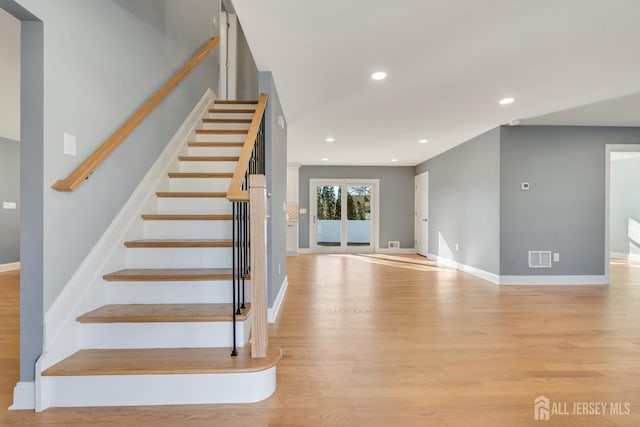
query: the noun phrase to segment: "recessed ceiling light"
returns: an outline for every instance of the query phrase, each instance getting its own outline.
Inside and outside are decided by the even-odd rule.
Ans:
[[[380,71],[376,72],[374,72],[371,76],[372,79],[377,80],[382,80],[386,78],[387,76],[386,72]]]
[[[512,103],[515,101],[514,98],[510,97],[508,97],[500,100],[499,103],[501,105],[507,105]]]
[[[390,161],[394,162],[398,162],[398,159],[393,159]]]
[[[330,142],[335,142],[335,138],[331,137],[328,137],[324,140],[327,142],[332,143]]]
[[[419,138],[418,143],[423,144],[425,144],[429,141],[426,139],[420,139]]]
[[[326,161],[325,162],[329,160],[329,159],[325,157],[326,158],[322,158],[322,161]]]

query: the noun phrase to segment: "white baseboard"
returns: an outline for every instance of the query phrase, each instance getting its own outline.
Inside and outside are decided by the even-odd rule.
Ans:
[[[298,253],[301,254],[311,254],[312,252],[310,248],[298,248]]]
[[[35,382],[18,382],[14,388],[13,397],[13,404],[7,409],[12,410],[35,410]]]
[[[274,324],[277,319],[279,313],[288,287],[288,276],[285,276],[284,280],[281,286],[277,296],[274,302],[273,308],[268,308],[268,322]]]
[[[636,254],[619,253],[615,252],[610,252],[610,257],[615,259],[619,259],[633,261],[640,261],[640,255]]]
[[[82,347],[76,336],[77,325],[75,319],[78,315],[104,304],[106,297],[105,285],[101,275],[107,272],[123,268],[126,264],[126,255],[123,241],[142,237],[143,227],[140,214],[155,203],[155,192],[164,185],[168,186],[166,173],[177,161],[178,154],[182,151],[186,151],[186,142],[195,130],[214,98],[213,93],[209,88],[181,126],[174,135],[148,172],[69,281],[45,315],[44,339],[45,351],[40,360],[43,370]]]
[[[0,273],[3,272],[11,271],[20,269],[20,262],[16,262],[12,263],[0,264]]]
[[[504,276],[498,275],[473,267],[462,264],[456,261],[441,257],[432,254],[428,254],[428,258],[444,266],[450,267],[496,284],[501,285],[607,285],[608,281],[606,275],[556,275],[552,276],[532,275]]]
[[[428,254],[427,258],[436,262],[441,265],[447,266],[469,274],[487,281],[497,284],[499,283],[499,276],[493,273],[460,263],[454,260],[449,259],[431,254]]]
[[[500,276],[499,285],[608,285],[608,281],[606,275],[568,275],[546,276],[526,276]]]
[[[416,253],[416,249],[414,248],[377,248],[374,253],[387,254],[412,254]]]

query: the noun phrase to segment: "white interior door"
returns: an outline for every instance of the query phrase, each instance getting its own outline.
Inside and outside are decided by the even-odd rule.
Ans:
[[[428,244],[429,226],[428,222],[429,210],[428,208],[429,202],[428,192],[429,188],[429,177],[428,172],[415,177],[415,217],[416,221],[415,226],[415,231],[416,249],[417,253],[424,256],[428,256]]]
[[[219,95],[222,100],[236,100],[237,72],[237,18],[235,14],[222,11],[220,14],[220,21],[221,25],[220,32],[220,64]]]

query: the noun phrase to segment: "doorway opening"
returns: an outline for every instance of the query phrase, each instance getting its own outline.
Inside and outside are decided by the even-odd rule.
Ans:
[[[312,252],[339,253],[349,252],[358,253],[372,253],[378,246],[378,196],[379,180],[325,180],[311,179],[310,184],[310,238]]]
[[[607,144],[606,149],[606,198],[605,221],[605,274],[607,282],[610,282],[610,264],[617,262],[640,262],[640,197],[638,197],[640,185],[640,144]]]
[[[429,237],[429,225],[428,221],[429,215],[429,172],[425,172],[415,177],[415,243],[416,253],[425,257],[428,257],[429,253],[428,241]]]
[[[18,269],[20,258],[20,110],[20,90],[21,56],[20,52],[21,30],[21,25],[19,20],[4,10],[0,8],[0,37],[3,41],[0,45],[0,98],[0,272]]]

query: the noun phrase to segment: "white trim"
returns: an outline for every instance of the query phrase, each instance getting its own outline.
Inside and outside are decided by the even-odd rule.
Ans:
[[[20,262],[16,262],[12,263],[0,264],[0,273],[3,272],[11,271],[20,269]]]
[[[273,308],[268,308],[268,323],[275,323],[279,314],[288,286],[288,276],[285,276],[284,280],[281,286],[277,296],[274,302]]]
[[[35,409],[35,382],[24,382],[20,381],[22,382],[18,382],[14,388],[13,395],[13,404],[7,409],[12,410],[31,410]]]
[[[375,252],[375,253],[386,254],[412,254],[416,253],[416,249],[414,248],[392,248],[394,249],[386,248],[377,248]]]
[[[500,276],[499,285],[608,285],[608,278],[604,275],[564,275],[560,276]]]
[[[610,204],[610,174],[611,152],[627,152],[631,151],[640,152],[640,144],[605,144],[605,151],[606,152],[605,159],[605,246],[604,257],[605,277],[606,283],[609,283],[610,273]]]
[[[310,248],[298,248],[298,253],[301,254],[309,254],[313,253]]]
[[[449,259],[431,254],[428,254],[427,258],[432,260],[436,262],[441,265],[453,268],[455,269],[495,284],[498,284],[500,277],[493,273],[460,263],[454,260]]]
[[[109,226],[45,315],[44,342],[45,352],[39,360],[44,370],[59,360],[80,349],[81,344],[76,337],[78,325],[75,321],[77,315],[103,305],[106,300],[106,292],[102,274],[121,268],[125,263],[125,249],[122,242],[131,238],[139,238],[142,234],[142,221],[139,214],[151,207],[155,201],[155,191],[168,185],[166,174],[169,169],[177,164],[177,155],[187,149],[185,143],[195,130],[216,95],[208,88],[199,102],[176,133]]]
[[[629,254],[623,253],[611,252],[610,254],[610,258],[626,260],[631,261],[640,261],[640,255],[636,254]]]

